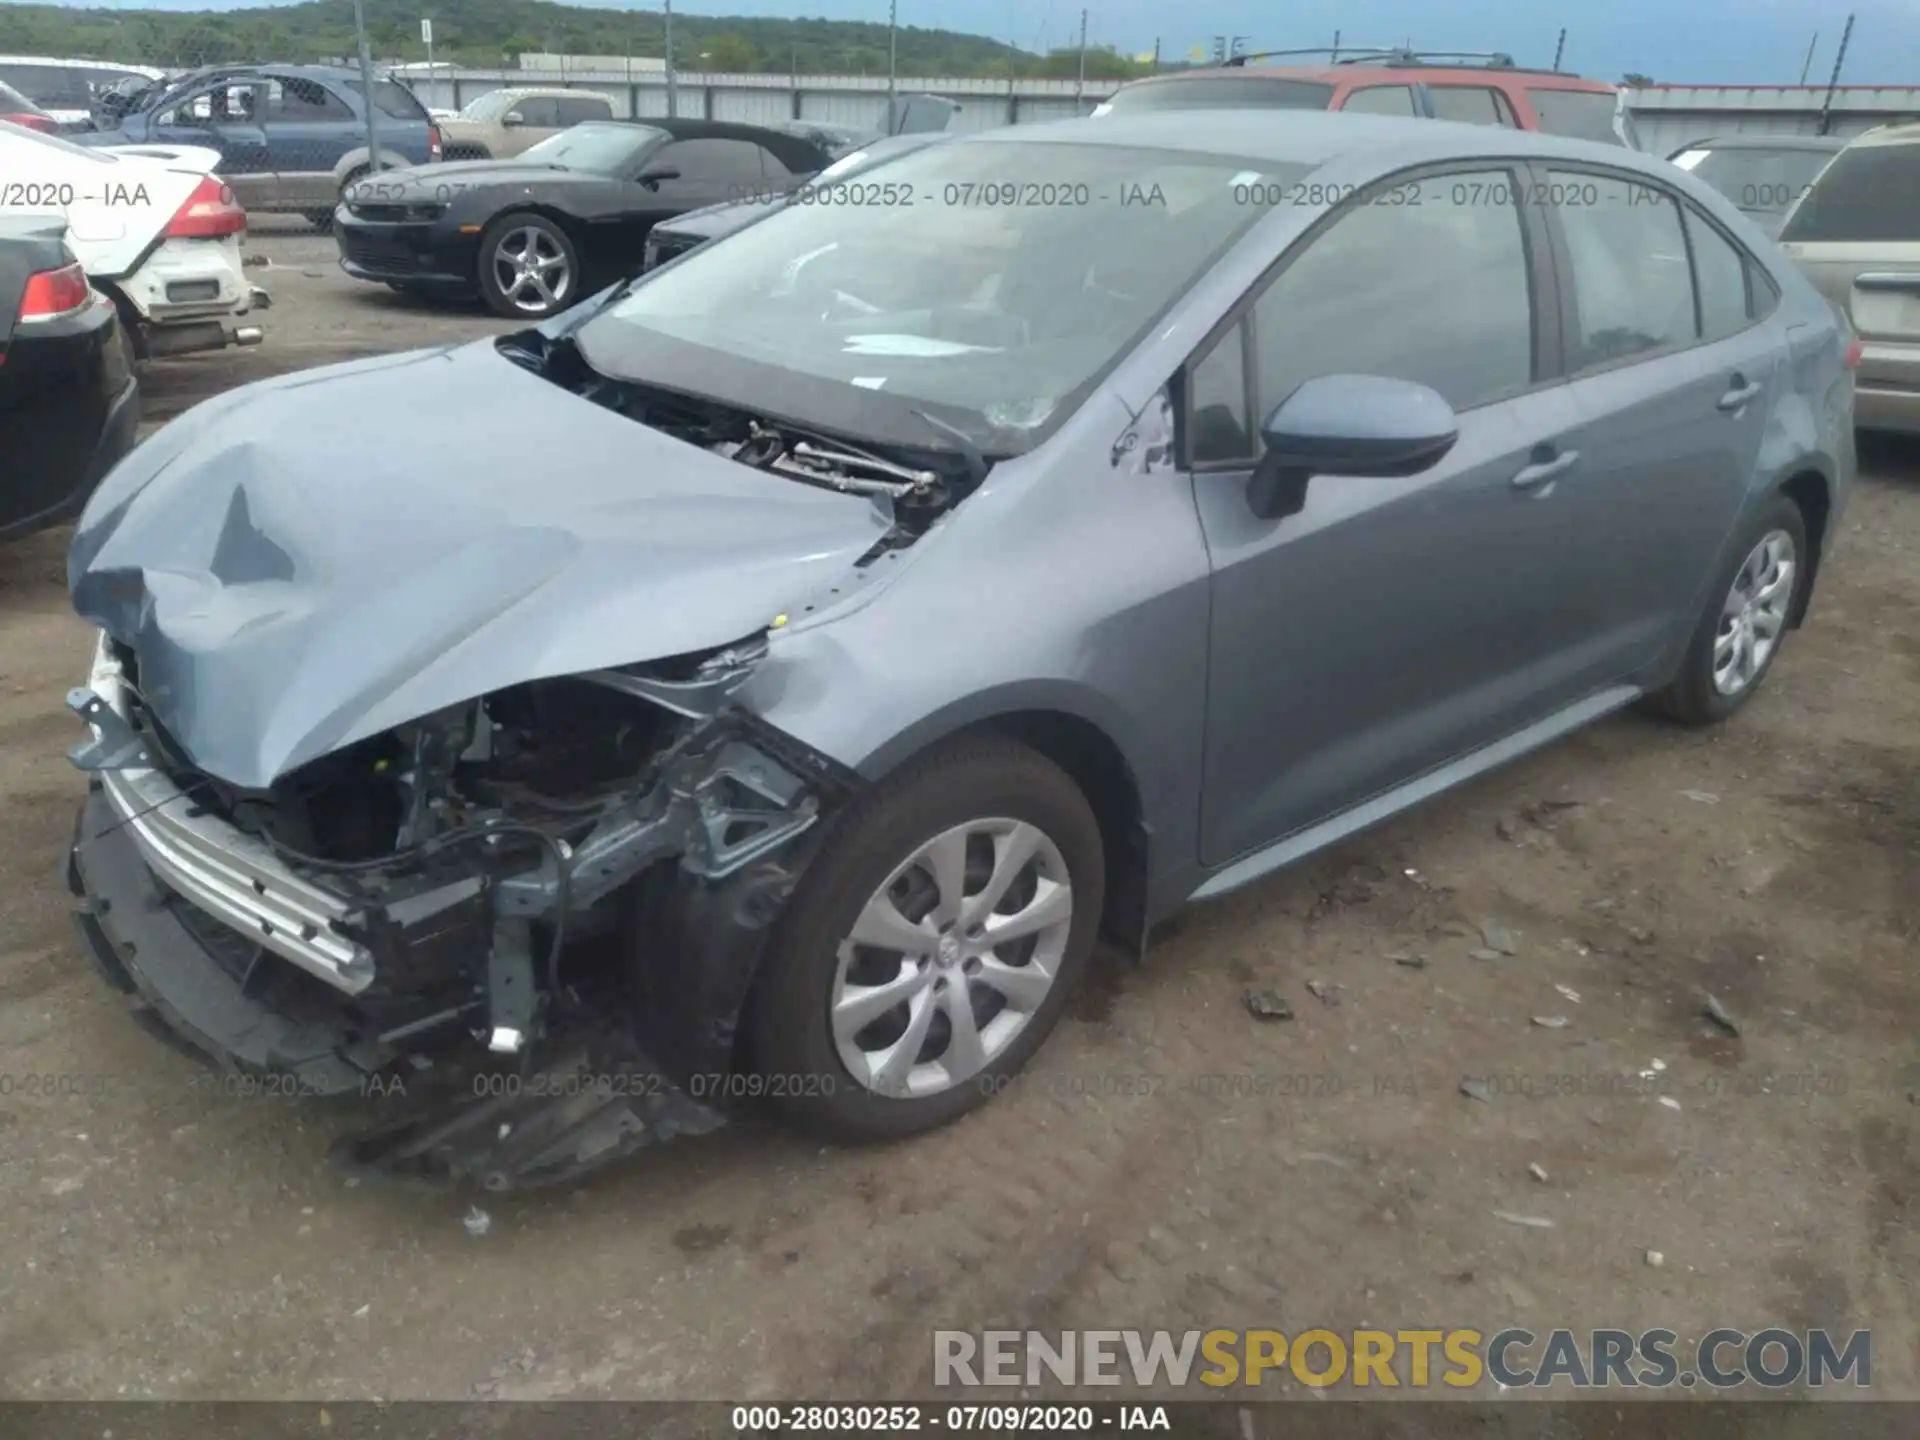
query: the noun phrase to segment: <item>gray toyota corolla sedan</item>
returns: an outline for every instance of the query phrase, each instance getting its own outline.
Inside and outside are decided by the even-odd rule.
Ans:
[[[93,498],[69,558],[75,607],[102,631],[90,678],[69,700],[91,732],[73,756],[91,780],[69,867],[90,949],[148,1018],[262,1086],[364,1095],[374,1118],[339,1154],[372,1171],[526,1185],[562,1177],[760,1098],[838,1137],[897,1137],[951,1120],[1005,1084],[1050,1032],[1100,930],[1138,952],[1151,926],[1637,700],[1690,724],[1722,721],[1752,697],[1802,616],[1852,481],[1850,333],[1728,200],[1660,160],[1538,134],[1365,116],[1210,112],[1039,125],[926,148],[842,194],[794,206],[525,333],[263,380],[197,407],[121,463]]]

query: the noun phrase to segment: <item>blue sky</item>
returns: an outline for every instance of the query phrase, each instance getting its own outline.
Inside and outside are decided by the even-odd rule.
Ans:
[[[1222,33],[1247,35],[1252,49],[1329,44],[1337,27],[1346,43],[1398,43],[1410,37],[1422,48],[1507,49],[1522,63],[1549,64],[1561,25],[1569,29],[1565,65],[1609,80],[1635,69],[1666,82],[1797,84],[1810,39],[1820,34],[1811,80],[1825,83],[1847,12],[1845,4],[1805,0],[1618,0],[1606,7],[1515,3],[1511,0],[1291,0],[1283,6],[1259,0],[898,0],[900,23],[974,31],[1035,48],[1072,44],[1084,3],[1090,40],[1138,53],[1161,41],[1163,54],[1176,57]],[[1841,81],[1858,84],[1920,83],[1920,0],[1854,0],[1858,19]],[[675,0],[676,12],[696,14],[816,15],[839,19],[885,20],[887,0]],[[128,8],[192,10],[243,8],[260,0],[129,0]],[[423,14],[431,14],[434,0],[419,0]]]

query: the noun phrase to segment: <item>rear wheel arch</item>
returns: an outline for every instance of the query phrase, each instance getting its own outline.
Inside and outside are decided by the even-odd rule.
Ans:
[[[1777,488],[1800,509],[1807,532],[1806,580],[1799,588],[1789,619],[1790,626],[1797,628],[1804,619],[1818,572],[1831,518],[1832,503],[1831,482],[1819,469],[1804,468],[1791,475]]]

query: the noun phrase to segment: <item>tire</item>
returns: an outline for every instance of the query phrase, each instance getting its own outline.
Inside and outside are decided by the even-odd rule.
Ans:
[[[858,1142],[901,1138],[949,1123],[996,1092],[1024,1066],[1055,1026],[1093,946],[1104,901],[1105,862],[1100,828],[1084,795],[1062,770],[1026,746],[998,736],[956,741],[906,765],[834,818],[775,933],[747,1008],[747,1059],[777,1109],[796,1126],[827,1139]],[[899,899],[901,917],[926,909],[941,892],[928,866],[910,864],[923,846],[962,827],[980,827],[962,847],[965,898],[977,902],[997,861],[1026,830],[987,835],[987,821],[1029,827],[1043,839],[1032,860],[1008,869],[1013,878],[992,913],[1002,917],[1048,915],[1047,929],[998,944],[965,941],[959,925],[935,954],[913,959],[900,951],[841,944],[882,893]],[[837,1039],[831,1016],[842,978],[844,947],[848,987],[923,984],[915,1001],[868,1013],[859,1032]],[[849,1066],[842,1043],[877,1057],[905,1053],[912,1080],[895,1079],[888,1094]],[[955,1059],[952,1017],[962,996],[982,1042],[977,1069]],[[910,1055],[901,1046],[914,1004],[929,1011],[921,1043]],[[1048,871],[1070,888],[1065,901],[1036,908]],[[1028,993],[1017,1005],[983,973]]]
[[[1808,543],[1804,515],[1790,497],[1777,495],[1751,524],[1712,587],[1677,674],[1666,688],[1650,697],[1649,708],[1679,723],[1696,727],[1720,722],[1744,705],[1758,689],[1781,650],[1795,606],[1810,578]],[[1716,681],[1716,655],[1736,582],[1748,583],[1750,562],[1758,564],[1760,547],[1778,537],[1784,538],[1794,570],[1781,591],[1750,612],[1761,629],[1769,618],[1776,623],[1769,645],[1736,689],[1730,692]],[[1735,652],[1740,649],[1738,617],[1733,624]],[[1766,637],[1756,630],[1751,637],[1756,644]]]
[[[570,306],[585,293],[578,252],[563,228],[548,218],[533,211],[514,211],[499,216],[487,226],[478,248],[478,289],[489,308],[502,317],[523,320],[541,320]],[[535,283],[516,280],[511,292],[503,285],[502,270],[511,273],[515,255],[533,253],[546,268],[542,276],[554,293],[542,300]]]

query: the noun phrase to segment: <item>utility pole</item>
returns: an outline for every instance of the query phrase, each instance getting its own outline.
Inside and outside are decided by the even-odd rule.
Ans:
[[[1831,107],[1848,47],[1856,15],[1849,13],[1839,43],[1833,68],[1821,110],[1817,134],[1828,135],[1831,119]]]
[[[1161,43],[1160,38],[1156,37],[1151,65],[1151,73],[1157,75],[1160,67]]]
[[[1553,72],[1560,72],[1567,33],[1566,28],[1562,27],[1559,32],[1552,68]]]
[[[1081,105],[1085,79],[1087,11],[1082,9],[1080,15],[1078,73],[1075,96],[1077,111]]]
[[[889,108],[891,112],[896,91],[897,69],[897,0],[889,0],[889,58],[888,81]]]
[[[374,81],[364,14],[363,0],[354,0],[353,11],[362,86],[362,97],[366,113],[366,125],[369,153],[368,174],[377,174],[380,168],[380,158],[377,117],[379,112],[374,89]]]
[[[1800,76],[1799,84],[1804,87],[1807,83],[1820,34],[1816,30],[1810,42]]]
[[[1331,59],[1338,64],[1341,48],[1341,44],[1342,32],[1338,29],[1335,30],[1333,39],[1332,54]]]
[[[675,78],[671,0],[664,0],[664,64],[666,88],[667,113],[669,117],[677,116],[677,98]]]

